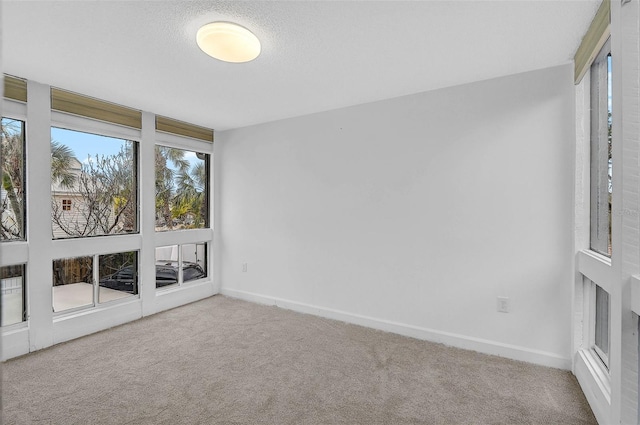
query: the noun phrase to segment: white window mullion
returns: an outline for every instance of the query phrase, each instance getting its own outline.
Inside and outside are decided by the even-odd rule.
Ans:
[[[93,255],[92,279],[93,291],[93,306],[97,306],[99,302],[99,278],[100,280],[99,271],[99,255]]]
[[[183,267],[182,260],[183,256],[182,251],[182,246],[179,245],[178,248],[178,285],[181,286],[183,285]]]
[[[27,268],[27,293],[29,304],[30,350],[34,351],[52,345],[54,341],[53,334],[52,249],[52,236],[50,212],[51,186],[50,178],[51,156],[49,147],[50,143],[50,86],[31,81],[28,81],[28,92],[26,133],[27,159],[27,239],[29,250]]]
[[[139,182],[140,222],[141,248],[139,260],[139,291],[142,302],[142,315],[146,316],[156,312],[156,281],[155,258],[156,237],[155,228],[155,122],[155,115],[147,112],[142,112],[142,119],[141,140],[139,152]]]

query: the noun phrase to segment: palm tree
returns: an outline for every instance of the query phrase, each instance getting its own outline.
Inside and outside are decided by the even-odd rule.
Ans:
[[[51,182],[58,182],[63,188],[72,188],[76,181],[76,176],[70,171],[73,159],[75,159],[74,152],[67,146],[51,140]]]
[[[155,174],[156,204],[156,212],[161,214],[166,226],[171,229],[173,227],[171,213],[171,206],[174,195],[174,179],[176,171],[169,167],[170,162],[179,174],[189,169],[189,162],[184,159],[184,150],[160,146],[156,146],[155,157]]]
[[[205,162],[204,160],[193,165],[192,169],[181,170],[176,178],[177,182],[177,193],[174,199],[175,204],[181,208],[174,208],[174,214],[179,211],[179,215],[183,216],[189,213],[193,215],[195,220],[194,227],[201,227],[202,223],[205,222],[207,209],[206,183],[207,177]]]
[[[81,236],[100,235],[135,231],[137,206],[134,152],[133,142],[126,142],[117,154],[107,155],[97,155],[92,158],[72,175],[65,174],[65,161],[71,159],[59,157],[53,162],[52,173],[56,173],[57,182],[61,185],[74,181],[67,194],[76,199],[73,218],[68,217],[57,199],[52,198],[52,219],[57,228],[53,231],[60,230],[69,236]],[[67,151],[66,147],[56,146],[55,152],[59,153]]]
[[[3,197],[0,203],[0,210],[2,217],[0,228],[0,239],[19,239],[24,238],[25,195],[24,176],[25,171],[24,160],[24,125],[23,121],[6,118],[2,118],[1,125],[1,142],[0,147]],[[61,186],[70,187],[75,183],[76,176],[70,172],[70,167],[73,156],[73,152],[66,146],[51,140],[51,181],[59,181]]]

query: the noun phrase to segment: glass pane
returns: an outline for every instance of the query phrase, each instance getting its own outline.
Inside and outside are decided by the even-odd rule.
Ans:
[[[612,122],[611,95],[611,60],[609,43],[607,43],[597,57],[591,67],[591,220],[591,249],[604,255],[611,256],[611,208],[612,186],[612,151],[611,126]]]
[[[5,326],[26,321],[26,313],[24,269],[24,265],[9,266],[0,267],[1,308],[2,313],[0,320],[0,325]]]
[[[179,281],[178,276],[179,270],[178,263],[178,245],[172,245],[174,246],[161,247],[157,247],[155,252],[156,264],[156,288],[166,287],[172,285],[176,285]]]
[[[155,157],[156,221],[156,231],[162,231],[183,229],[204,228],[208,227],[209,206],[208,197],[209,155],[197,152],[160,146],[156,146]]]
[[[608,359],[609,353],[609,334],[610,330],[609,325],[609,294],[600,287],[596,285],[596,300],[595,323],[595,344]],[[607,363],[606,359],[602,359]]]
[[[52,229],[54,239],[128,233],[137,233],[137,201],[136,190],[137,175],[136,158],[137,144],[131,141],[52,127],[51,132],[51,187]]]
[[[88,256],[84,257],[79,257],[53,260],[53,311],[57,312],[88,305],[93,305],[94,301],[93,277],[93,257]]]
[[[2,185],[0,189],[0,241],[25,239],[25,175],[24,122],[7,118],[2,118],[1,125],[2,132],[0,150],[0,156],[2,163]]]
[[[98,302],[102,303],[131,296],[138,293],[138,282],[137,251],[102,255],[99,256],[99,283]]]
[[[187,282],[193,280],[201,279],[207,276],[207,271],[206,266],[207,262],[206,255],[206,243],[199,243],[195,244],[188,244],[182,245],[182,264],[183,282]]]

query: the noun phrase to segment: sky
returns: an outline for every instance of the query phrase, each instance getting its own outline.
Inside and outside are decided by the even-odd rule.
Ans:
[[[126,141],[121,139],[70,130],[53,127],[51,129],[51,136],[52,140],[65,145],[73,151],[76,158],[82,163],[87,164],[90,157],[94,158],[98,155],[114,155],[118,153]],[[192,166],[199,161],[194,152],[186,151],[185,158]],[[168,165],[173,168],[171,164]]]
[[[115,138],[74,131],[70,130],[52,127],[51,130],[51,136],[52,140],[65,145],[73,151],[77,159],[82,163],[87,163],[89,155],[94,158],[98,155],[114,155],[118,153],[125,142],[124,140]]]

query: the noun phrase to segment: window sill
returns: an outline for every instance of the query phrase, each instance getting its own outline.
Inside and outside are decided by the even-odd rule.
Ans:
[[[23,321],[21,322],[20,322],[9,325],[2,326],[1,329],[2,335],[4,335],[23,330],[24,329],[28,329],[28,321]]]
[[[211,228],[204,228],[202,229],[185,229],[155,232],[155,243],[156,247],[196,243],[203,242],[209,242],[213,240],[213,232]]]
[[[604,265],[611,266],[611,258],[590,249],[585,249],[587,250],[581,250],[579,254],[585,257],[589,257],[590,258],[594,261],[596,261]]]
[[[82,306],[66,311],[54,312],[53,324],[67,320],[98,313],[112,309],[115,307],[125,306],[129,304],[140,303],[140,296],[136,295],[135,297],[131,297],[124,300],[117,300],[98,304],[98,306],[92,305]]]
[[[584,250],[577,253],[577,261],[578,271],[606,291],[610,293],[612,288],[610,284],[611,262],[611,258],[605,256],[590,250]]]
[[[186,289],[207,284],[211,284],[212,282],[211,278],[206,277],[201,279],[190,281],[181,285],[169,285],[165,287],[156,288],[156,296],[159,296],[175,292],[179,292]]]

